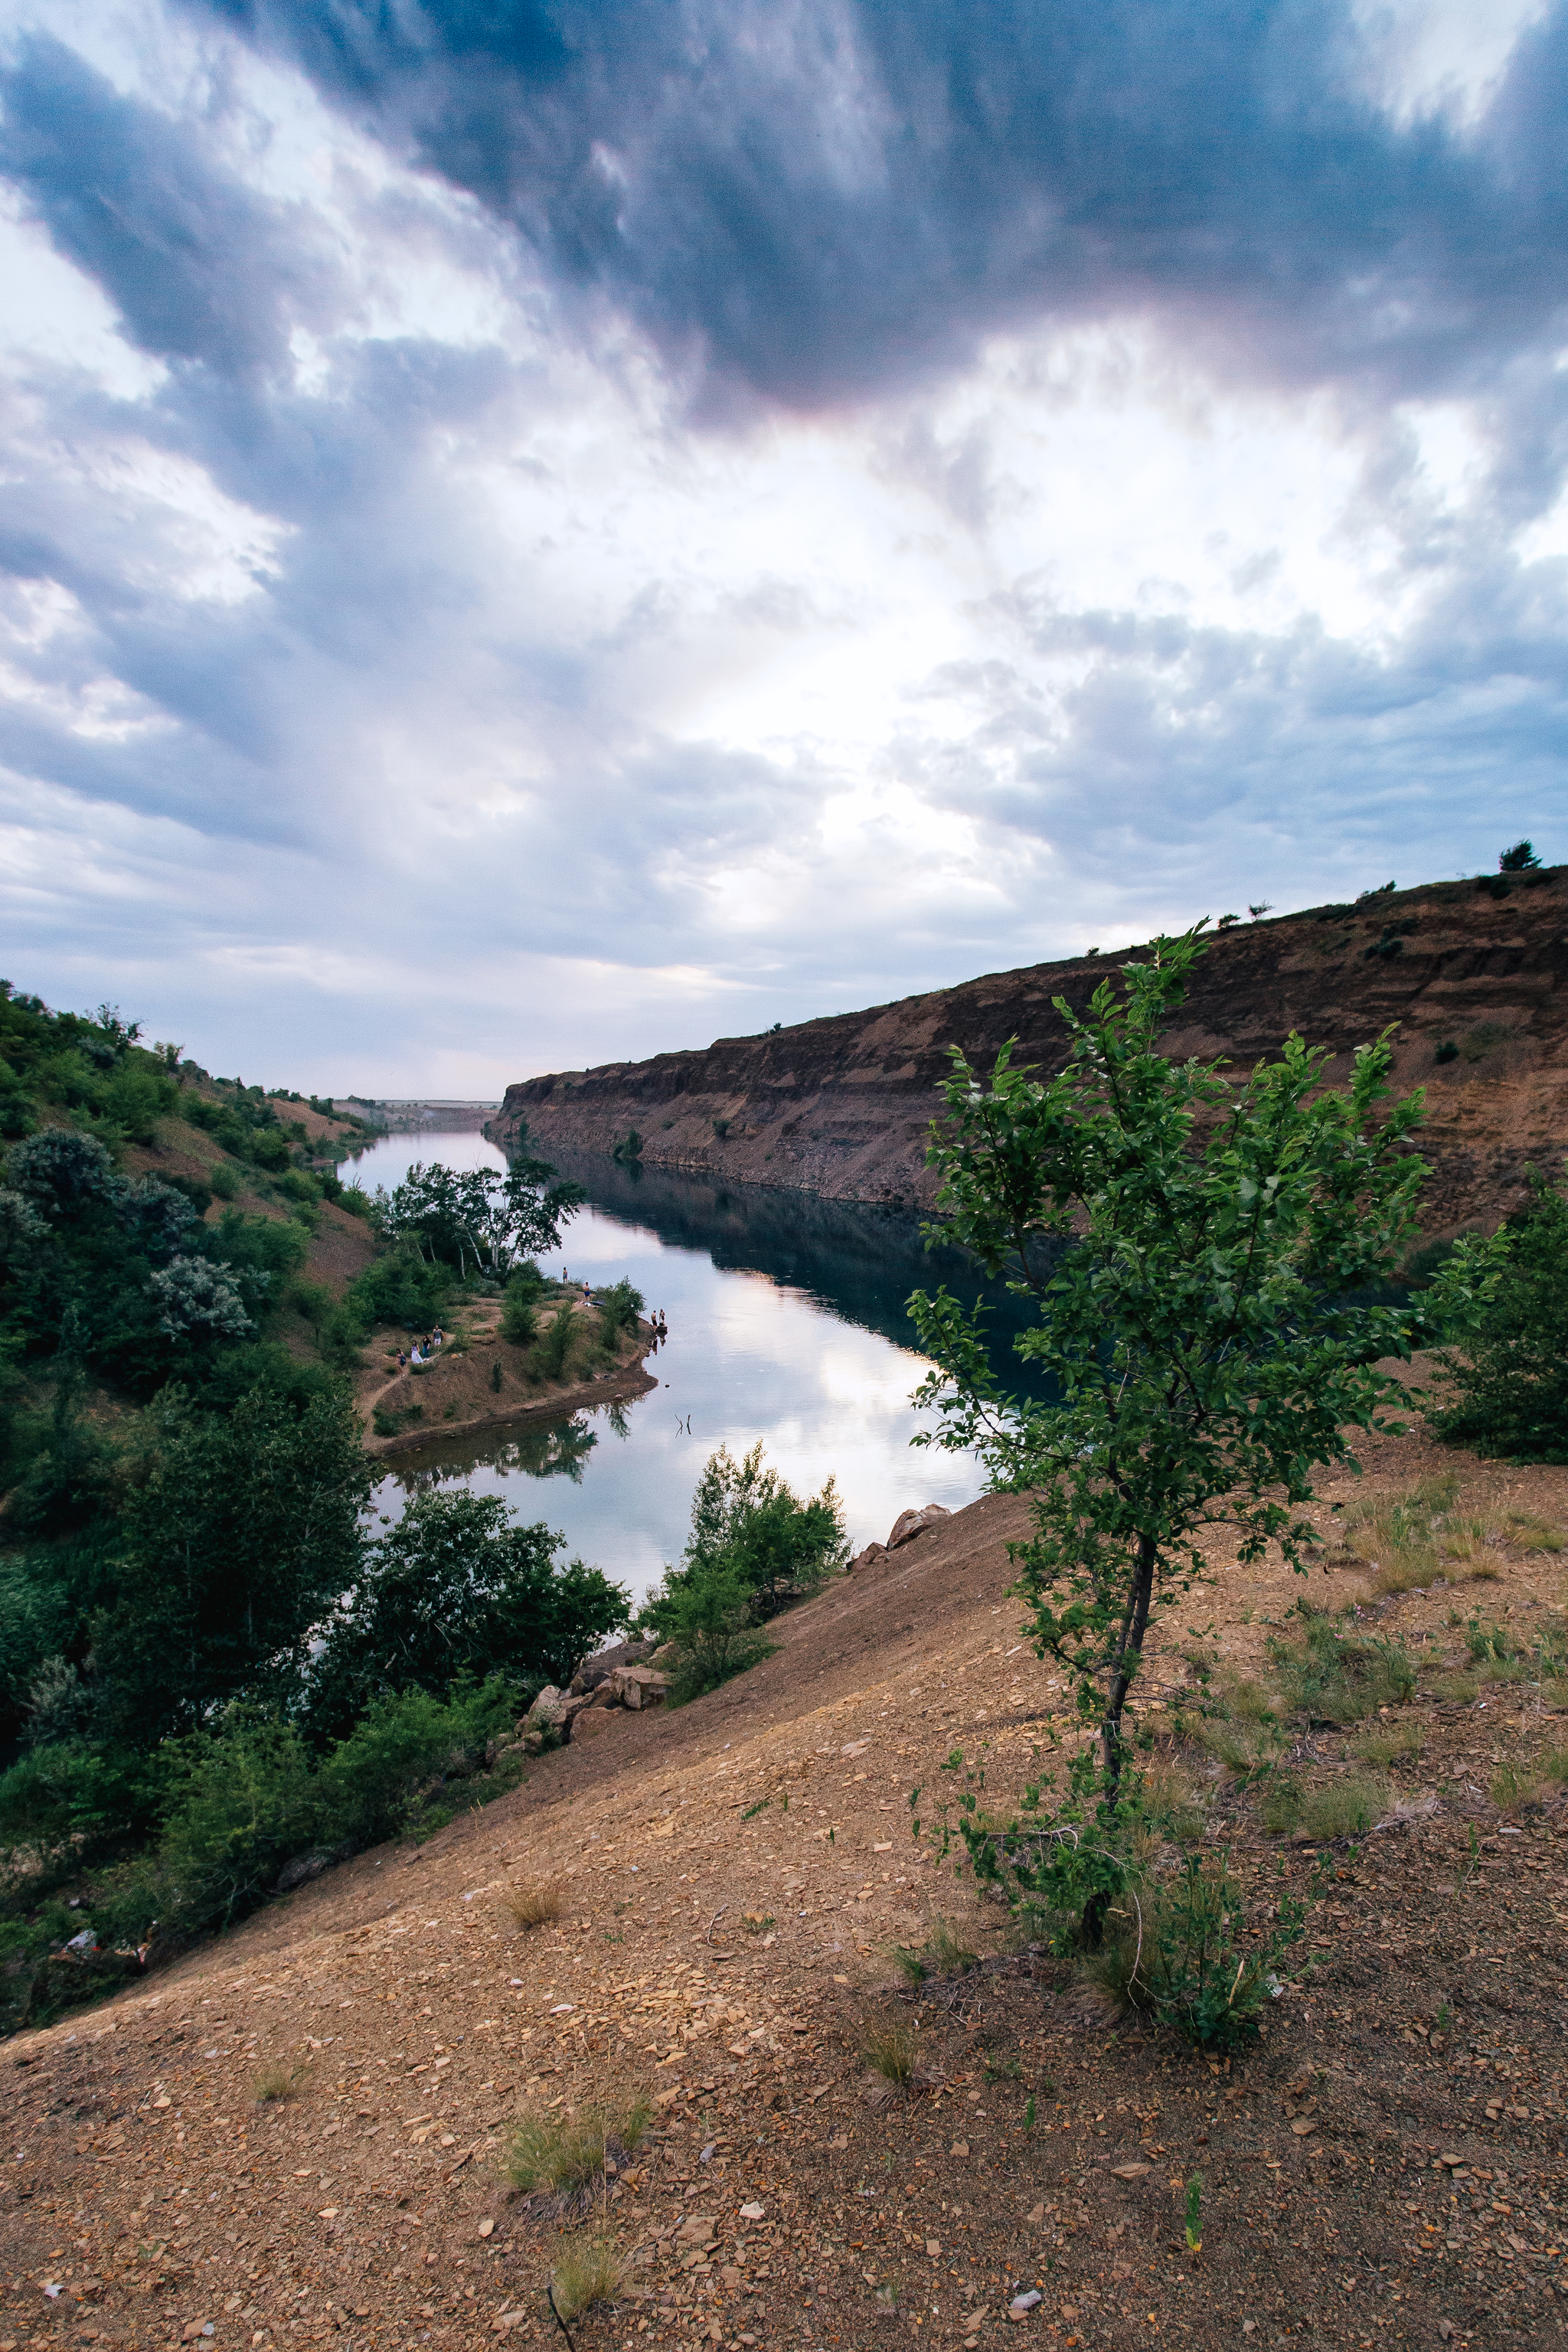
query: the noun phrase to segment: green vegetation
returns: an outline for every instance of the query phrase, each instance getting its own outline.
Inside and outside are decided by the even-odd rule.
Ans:
[[[626,1595],[594,1570],[560,1560],[548,1528],[512,1527],[500,1503],[451,1495],[420,1497],[396,1527],[364,1525],[372,1474],[342,1370],[375,1327],[429,1328],[452,1295],[454,1266],[416,1234],[386,1245],[339,1299],[301,1276],[321,1201],[338,1182],[301,1164],[303,1122],[284,1125],[261,1089],[205,1079],[171,1046],[149,1051],[109,1007],[89,1022],[0,987],[0,2030],[52,2015],[248,1910],[339,1856],[399,1831],[418,1834],[517,1780],[510,1732],[532,1693],[629,1615]],[[139,1141],[178,1145],[181,1121],[204,1130],[225,1154],[201,1180],[128,1172],[123,1157]],[[285,1313],[304,1318],[322,1360],[300,1362],[274,1334]],[[254,1215],[223,1204],[245,1183],[287,1214]],[[531,1162],[508,1213],[542,1181]]]
[[[963,1244],[1034,1306],[1038,1320],[1015,1345],[1055,1386],[1053,1406],[1011,1399],[990,1360],[983,1318],[944,1290],[910,1300],[923,1347],[938,1367],[921,1393],[943,1416],[936,1443],[981,1453],[994,1488],[1029,1495],[1036,1532],[1015,1554],[1036,1648],[1067,1672],[1098,1745],[1076,1758],[1068,1802],[1051,1834],[965,1812],[961,1830],[977,1870],[1007,1886],[1018,1906],[1060,1913],[1070,1890],[1083,1942],[1093,1948],[1132,1873],[1137,1791],[1122,1792],[1130,1754],[1123,1726],[1151,1620],[1209,1572],[1199,1538],[1220,1526],[1234,1530],[1241,1563],[1277,1549],[1303,1574],[1320,1538],[1307,1517],[1315,1467],[1352,1460],[1349,1431],[1374,1426],[1403,1393],[1377,1360],[1408,1353],[1489,1292],[1501,1245],[1462,1241],[1425,1291],[1394,1305],[1363,1302],[1387,1277],[1413,1233],[1423,1165],[1408,1151],[1422,1098],[1389,1102],[1392,1038],[1362,1048],[1344,1088],[1323,1085],[1326,1054],[1291,1036],[1281,1056],[1233,1081],[1218,1065],[1173,1061],[1159,1049],[1161,1028],[1183,1002],[1204,943],[1196,933],[1156,942],[1147,961],[1123,966],[1121,991],[1102,982],[1084,1015],[1056,1000],[1070,1042],[1066,1067],[1047,1081],[1014,1066],[1009,1045],[984,1078],[958,1052],[929,1158],[942,1174],[940,1237]],[[1168,2004],[1199,2021],[1207,1993]],[[1184,1898],[1189,1924],[1207,1895],[1194,1885]]]
[[[524,2193],[542,2189],[559,2193],[574,2191],[604,2174],[606,2158],[618,2162],[636,2149],[654,2114],[651,2102],[640,2095],[621,2108],[584,2107],[569,2119],[541,2113],[524,2116],[515,2128],[502,2160],[513,2188]]]
[[[1501,1276],[1475,1336],[1461,1351],[1452,1349],[1443,1357],[1450,1394],[1429,1417],[1440,1436],[1487,1454],[1518,1461],[1568,1462],[1568,1355],[1562,1338],[1568,1320],[1568,1192],[1535,1176],[1530,1203],[1504,1227],[1510,1247]]]
[[[819,1495],[803,1502],[775,1471],[764,1466],[760,1440],[738,1463],[725,1447],[709,1458],[692,1502],[691,1528],[680,1568],[670,1569],[643,1610],[641,1622],[676,1645],[670,1696],[678,1705],[712,1689],[770,1655],[775,1646],[763,1629],[767,1621],[818,1588],[848,1558],[842,1509],[831,1477]]]

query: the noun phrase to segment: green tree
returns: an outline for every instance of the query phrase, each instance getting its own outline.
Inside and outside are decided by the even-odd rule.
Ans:
[[[105,1725],[119,1738],[141,1746],[199,1723],[215,1707],[242,1695],[286,1692],[298,1683],[310,1631],[360,1572],[360,1517],[373,1482],[352,1402],[341,1391],[310,1396],[297,1413],[278,1391],[258,1387],[223,1414],[197,1414],[183,1391],[166,1391],[153,1409],[157,1440],[124,1502],[118,1593],[94,1627],[94,1661]]]
[[[773,1616],[789,1599],[816,1587],[844,1564],[847,1555],[843,1509],[831,1477],[818,1496],[802,1501],[775,1469],[764,1465],[760,1439],[738,1462],[724,1446],[709,1458],[693,1497],[689,1536],[680,1570],[670,1572],[666,1588],[673,1592],[683,1580],[700,1582],[713,1576],[737,1576],[757,1618]]]
[[[1441,1360],[1452,1383],[1449,1400],[1430,1416],[1440,1436],[1488,1454],[1525,1461],[1568,1463],[1568,1354],[1563,1346],[1568,1325],[1568,1194],[1532,1173],[1532,1200],[1505,1228],[1512,1247],[1496,1293],[1467,1349],[1447,1352]]]
[[[358,1582],[336,1612],[311,1675],[307,1714],[315,1734],[342,1736],[381,1698],[416,1686],[438,1696],[464,1676],[500,1675],[519,1685],[566,1681],[583,1654],[631,1617],[626,1591],[579,1560],[559,1565],[552,1555],[562,1538],[542,1524],[516,1526],[500,1497],[437,1492],[416,1496],[403,1517],[369,1549]]]
[[[956,1052],[930,1156],[941,1177],[942,1240],[960,1243],[1033,1303],[1039,1320],[1014,1344],[1049,1377],[1057,1404],[1010,1400],[989,1360],[983,1319],[942,1289],[910,1302],[924,1346],[937,1365],[920,1394],[942,1414],[935,1443],[981,1454],[994,1486],[1029,1494],[1035,1533],[1015,1554],[1037,1649],[1072,1678],[1082,1720],[1098,1730],[1099,1806],[1114,1815],[1125,1759],[1124,1714],[1152,1620],[1207,1574],[1200,1537],[1228,1528],[1244,1564],[1276,1548],[1301,1573],[1317,1534],[1306,1517],[1316,1466],[1353,1462],[1348,1431],[1373,1427],[1402,1391],[1378,1360],[1406,1355],[1488,1286],[1496,1245],[1459,1244],[1429,1289],[1404,1305],[1357,1304],[1357,1295],[1381,1280],[1412,1232],[1424,1167],[1409,1149],[1422,1097],[1390,1102],[1391,1034],[1360,1049],[1345,1087],[1324,1085],[1326,1055],[1292,1035],[1280,1055],[1232,1080],[1218,1064],[1171,1061],[1158,1043],[1204,946],[1195,930],[1123,967],[1124,992],[1102,982],[1083,1016],[1056,999],[1068,1037],[1066,1067],[1043,1080],[1002,1052],[986,1081]],[[1084,1901],[1083,1933],[1097,1943],[1110,1895],[1100,1885]]]

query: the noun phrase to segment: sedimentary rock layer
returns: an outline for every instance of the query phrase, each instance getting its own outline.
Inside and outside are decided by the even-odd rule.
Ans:
[[[1332,1049],[1342,1074],[1356,1046],[1397,1023],[1399,1082],[1429,1089],[1423,1148],[1433,1167],[1424,1220],[1433,1234],[1494,1221],[1524,1197],[1527,1165],[1559,1165],[1568,1095],[1568,866],[1535,875],[1442,883],[1257,923],[1215,937],[1168,1043],[1177,1054],[1229,1055],[1239,1068],[1277,1049],[1291,1030]],[[952,1045],[984,1065],[1012,1037],[1022,1059],[1051,1070],[1065,1057],[1065,1031],[1054,998],[1079,1008],[1131,950],[984,976],[963,985],[761,1035],[719,1039],[708,1048],[537,1077],[511,1086],[488,1131],[504,1146],[525,1123],[540,1147],[606,1153],[635,1128],[646,1164],[849,1199],[926,1205],[933,1193],[924,1147]]]

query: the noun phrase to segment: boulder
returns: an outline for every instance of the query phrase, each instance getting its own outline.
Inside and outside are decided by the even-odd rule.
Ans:
[[[848,1564],[848,1572],[867,1569],[888,1557],[888,1548],[878,1541],[872,1541],[851,1559]]]
[[[583,1659],[573,1675],[569,1689],[574,1696],[593,1692],[605,1683],[617,1668],[647,1660],[657,1646],[652,1640],[622,1642]]]
[[[634,1711],[662,1704],[668,1691],[668,1676],[647,1665],[629,1665],[616,1668],[605,1685],[605,1704],[622,1706]]]
[[[896,1549],[951,1514],[947,1507],[932,1504],[919,1509],[907,1509],[898,1517],[889,1534],[886,1548],[889,1552]]]
[[[567,1696],[555,1685],[546,1685],[536,1696],[525,1717],[516,1725],[519,1738],[528,1754],[540,1754],[546,1746],[567,1736]]]

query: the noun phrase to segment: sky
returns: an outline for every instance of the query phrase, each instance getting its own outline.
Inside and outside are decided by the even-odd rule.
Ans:
[[[1568,859],[1568,0],[0,0],[0,885],[6,976],[63,1007],[112,1001],[221,1074],[335,1092],[495,1097],[509,1080],[754,1031],[1235,913],[1488,869],[1521,835]]]

